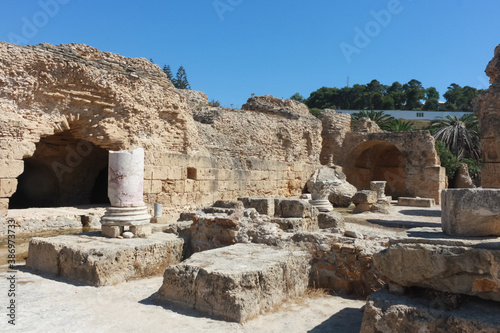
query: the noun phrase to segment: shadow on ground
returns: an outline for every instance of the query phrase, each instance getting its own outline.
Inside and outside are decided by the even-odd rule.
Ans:
[[[433,217],[441,217],[441,210],[418,209],[407,209],[405,210],[400,210],[400,213],[404,215],[416,216]]]
[[[441,228],[441,223],[425,222],[414,221],[396,220],[369,219],[367,219],[367,222],[373,224],[385,227],[391,228],[408,229],[422,227]]]
[[[151,295],[143,300],[139,301],[140,304],[152,306],[158,306],[164,309],[169,310],[180,315],[192,317],[197,318],[205,318],[214,321],[224,323],[225,321],[220,318],[198,311],[192,308],[184,307],[173,303],[167,302],[159,302],[155,300],[156,292]]]
[[[360,332],[362,322],[363,314],[363,310],[356,308],[345,308],[334,315],[313,329],[308,331],[308,333],[320,333],[335,332],[352,333],[356,333]]]

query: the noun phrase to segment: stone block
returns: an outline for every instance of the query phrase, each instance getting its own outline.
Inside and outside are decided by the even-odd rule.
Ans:
[[[144,225],[130,226],[130,229],[129,229],[135,236],[136,237],[142,238],[150,236],[152,234],[152,230],[151,225],[147,224],[149,225]]]
[[[359,191],[353,196],[352,201],[355,204],[365,203],[372,204],[377,202],[378,198],[377,199],[377,194],[375,191],[367,190],[361,190],[363,191]]]
[[[310,268],[308,261],[309,256],[306,252],[295,250],[280,250],[267,246],[255,244],[236,244],[231,246],[203,252],[195,254],[181,264],[169,267],[165,270],[163,284],[155,296],[156,301],[163,303],[174,303],[184,307],[193,308],[197,310],[229,321],[242,322],[264,313],[281,304],[289,298],[302,295],[307,287]]]
[[[270,220],[273,223],[278,224],[280,229],[287,232],[292,232],[311,231],[307,219],[299,218],[274,218]]]
[[[259,214],[271,216],[275,216],[275,202],[273,198],[253,197],[238,197],[238,201],[242,201],[245,208],[255,208]]]
[[[22,160],[0,159],[0,177],[3,178],[16,178],[21,174],[23,173],[24,169],[24,163]]]
[[[482,169],[481,172],[481,184],[483,188],[500,188],[500,163],[483,163]]]
[[[96,286],[112,285],[134,279],[161,274],[167,266],[176,264],[181,261],[184,240],[174,235],[163,233],[156,233],[147,238],[120,239],[100,237],[92,234],[84,235],[65,235],[48,238],[33,238],[30,242],[27,266],[33,270],[60,276],[69,280],[89,285]]]
[[[408,230],[399,237],[391,239],[387,250],[373,255],[373,261],[376,269],[384,276],[395,283],[405,287],[419,287],[452,293],[475,296],[500,302],[500,254],[500,238],[492,238],[476,239],[451,237],[445,234],[438,228],[417,228]]]
[[[8,210],[9,203],[9,199],[7,198],[0,198],[0,212],[6,213]]]
[[[318,216],[318,222],[319,228],[323,229],[328,228],[343,228],[345,220],[343,216],[340,213],[336,212],[331,212],[327,213],[319,213]]]
[[[291,198],[275,198],[275,216],[279,217],[288,218],[308,218],[313,216],[317,216],[317,211],[314,207],[304,200]]]
[[[449,235],[462,236],[489,236],[491,235],[500,236],[500,189],[460,189],[446,190],[442,192],[442,230]]]
[[[102,226],[101,227],[101,235],[104,237],[112,238],[116,238],[120,236],[123,232],[124,227],[116,226],[108,226],[104,225]]]
[[[362,322],[361,333],[395,332],[468,332],[472,333],[487,332],[500,332],[500,306],[479,300],[470,299],[457,307],[452,300],[444,299],[439,295],[433,297],[424,295],[402,296],[390,294],[385,290],[381,290],[368,297]]]
[[[12,178],[8,179],[0,179],[0,197],[9,197],[16,192],[17,186],[17,179],[13,179]]]
[[[435,200],[431,198],[423,198],[403,197],[399,197],[398,200],[398,205],[401,206],[423,207],[431,207],[435,206]]]

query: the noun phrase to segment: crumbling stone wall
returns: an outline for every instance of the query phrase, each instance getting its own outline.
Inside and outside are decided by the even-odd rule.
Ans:
[[[485,188],[500,188],[500,45],[495,48],[494,57],[486,67],[486,73],[490,78],[490,87],[482,94],[474,100],[474,109],[480,120],[480,128],[481,146],[483,163],[481,177],[481,185]]]
[[[381,251],[388,246],[387,240],[379,239],[355,239],[338,234],[300,233],[294,235],[293,240],[298,244],[309,249],[312,255],[310,282],[310,287],[329,289],[342,294],[349,295],[354,295],[360,297],[365,297],[379,289],[388,281],[374,268],[372,255]]]
[[[321,122],[308,114],[300,103],[267,97],[243,110],[214,109],[217,119],[204,118],[203,113],[193,116],[193,110],[206,109],[207,101],[206,95],[200,92],[180,91],[174,88],[160,68],[145,59],[132,59],[100,51],[85,45],[73,44],[58,46],[47,44],[26,47],[0,42],[0,191],[0,211],[6,211],[10,197],[16,192],[18,179],[24,170],[25,160],[34,156],[49,161],[43,154],[46,149],[37,150],[43,141],[52,142],[64,132],[73,143],[87,142],[102,150],[121,150],[142,147],[146,150],[145,201],[162,203],[166,209],[211,203],[219,199],[234,199],[243,195],[266,195],[283,196],[298,195],[318,164],[321,141]],[[75,155],[69,152],[67,144],[60,140],[57,152],[68,151],[66,155],[61,154],[56,158],[68,177],[79,177],[76,168],[83,166],[84,154]],[[59,170],[54,168],[51,160],[49,169],[55,173]],[[92,170],[93,178],[99,172]]]
[[[386,194],[395,197],[403,196],[433,198],[439,205],[441,191],[447,187],[445,169],[440,166],[440,161],[434,146],[434,139],[427,130],[401,133],[366,133],[352,132],[347,134],[342,147],[345,153],[337,157],[337,161],[343,168],[349,182],[359,189],[369,189],[369,181],[387,181]]]

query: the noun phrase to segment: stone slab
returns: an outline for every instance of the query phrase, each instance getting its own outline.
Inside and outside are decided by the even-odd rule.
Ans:
[[[323,229],[328,228],[340,228],[344,227],[345,218],[339,213],[337,212],[330,212],[328,213],[319,213],[318,216],[318,222],[319,228]]]
[[[500,236],[500,189],[485,189],[480,188],[476,189],[455,189],[442,191],[442,227],[444,232],[450,235],[461,236]]]
[[[243,203],[245,208],[255,208],[259,214],[271,216],[275,216],[275,203],[273,198],[253,197],[241,197],[237,199]]]
[[[400,286],[408,287],[412,286],[459,294],[471,295],[500,302],[500,238],[463,238],[451,237],[442,232],[441,228],[415,228],[402,233],[399,237],[390,239],[388,249],[373,256],[374,266],[381,274]]]
[[[383,289],[369,296],[365,307],[361,330],[361,333],[396,332],[442,332],[493,333],[500,332],[500,305],[485,301],[469,299],[457,308],[451,308],[441,307],[442,299],[420,296],[394,296]]]
[[[404,197],[399,197],[398,200],[398,205],[401,206],[422,207],[432,207],[436,205],[435,200],[431,198],[424,198]]]
[[[83,235],[65,235],[48,238],[34,238],[30,241],[27,262],[27,266],[35,271],[60,276],[71,281],[94,286],[112,285],[134,279],[161,274],[167,266],[176,264],[181,261],[184,240],[174,235],[162,233],[156,233],[147,238],[121,239],[100,237],[97,232]]]
[[[306,252],[295,250],[279,250],[265,245],[240,243],[227,247],[196,253],[181,264],[168,267],[165,271],[163,284],[155,296],[156,300],[161,303],[173,303],[186,307],[193,308],[204,313],[230,321],[243,322],[267,311],[281,304],[288,298],[302,295],[307,288],[310,268],[309,261],[309,256]]]

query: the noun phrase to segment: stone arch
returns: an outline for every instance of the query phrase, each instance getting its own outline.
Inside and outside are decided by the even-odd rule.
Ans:
[[[344,165],[344,169],[348,182],[352,184],[359,189],[370,189],[370,181],[387,181],[386,194],[395,198],[408,195],[406,187],[407,169],[407,161],[403,154],[397,146],[386,141],[368,141],[360,144],[349,153]]]
[[[107,175],[108,151],[88,141],[78,139],[76,134],[69,129],[49,136],[41,137],[32,156],[24,159],[25,168],[23,173],[18,178],[18,183],[16,191],[9,200],[9,208],[49,207],[94,204],[108,204],[107,193],[99,193],[107,190]]]

